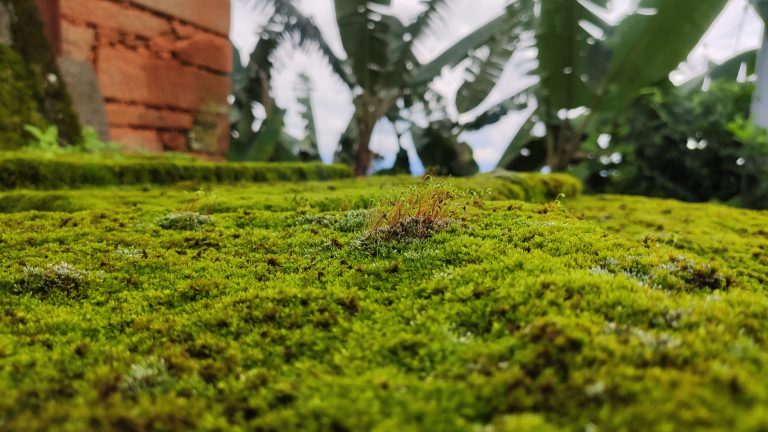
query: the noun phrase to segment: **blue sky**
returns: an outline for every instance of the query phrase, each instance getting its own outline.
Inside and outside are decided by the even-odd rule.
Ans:
[[[319,135],[318,139],[322,156],[327,161],[331,159],[339,137],[348,124],[353,112],[350,91],[334,77],[321,57],[311,52],[284,49],[278,53],[279,71],[273,79],[277,103],[288,109],[287,130],[297,137],[303,136],[303,125],[295,100],[294,90],[298,73],[307,73],[313,80],[312,98]],[[720,61],[738,52],[759,46],[762,33],[762,23],[748,5],[748,0],[730,0],[727,7],[689,58],[670,78],[678,81],[705,69],[709,61]],[[499,13],[504,8],[505,0],[455,0],[449,9],[450,27],[438,28],[434,36],[424,41],[418,48],[419,59],[427,60]],[[475,158],[483,170],[493,169],[507,144],[520,125],[523,115],[513,114],[491,127],[461,137],[473,147]],[[267,19],[243,0],[233,0],[232,40],[246,58],[257,41],[257,33]],[[332,0],[296,0],[296,4],[308,15],[312,16],[338,55],[344,56],[335,21]],[[500,84],[483,105],[488,106],[514,93],[527,83],[527,78],[514,67],[508,67]],[[397,151],[397,144],[392,125],[384,120],[377,125],[371,147],[388,158],[384,163],[390,163]],[[433,86],[451,101],[465,74],[462,65],[452,70],[447,69]],[[419,0],[392,0],[392,12],[404,21],[409,21],[420,11]],[[633,0],[612,0],[611,16],[618,17],[631,7]]]

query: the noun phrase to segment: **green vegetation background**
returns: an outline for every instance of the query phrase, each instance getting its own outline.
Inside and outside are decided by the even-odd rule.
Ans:
[[[0,44],[0,150],[13,150],[26,146],[29,140],[24,130],[27,125],[43,128],[48,125],[56,126],[62,143],[68,145],[79,144],[82,140],[82,132],[78,117],[72,107],[72,103],[57,64],[55,56],[42,30],[43,26],[35,0],[0,0],[0,4],[10,13],[13,43],[11,47]]]

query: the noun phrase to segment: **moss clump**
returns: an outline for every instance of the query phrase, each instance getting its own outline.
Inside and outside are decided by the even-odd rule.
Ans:
[[[422,216],[412,216],[403,218],[383,226],[372,229],[361,236],[354,242],[355,246],[372,254],[379,254],[383,247],[385,249],[390,246],[394,242],[404,243],[427,239],[440,232],[451,225],[452,221],[447,219],[439,219],[429,218]]]
[[[52,295],[62,294],[66,296],[75,296],[80,295],[85,286],[88,273],[64,262],[57,264],[50,264],[44,267],[23,267],[23,274],[16,283],[16,293],[47,296]]]
[[[213,225],[213,219],[208,215],[204,215],[194,212],[184,212],[182,213],[172,213],[161,218],[158,224],[161,228],[165,229],[187,231],[197,231],[202,229],[207,226]]]
[[[73,202],[71,198],[63,194],[52,192],[48,193],[30,192],[12,192],[0,195],[0,213],[10,213],[36,210],[37,211],[51,211],[72,212],[77,211],[83,208],[79,203]]]
[[[43,25],[35,0],[0,0],[11,13],[11,30],[13,41],[13,49],[19,54],[28,67],[29,73],[25,79],[27,83],[34,81],[34,86],[26,85],[29,92],[25,98],[35,98],[39,112],[47,122],[58,127],[61,140],[66,144],[73,145],[82,142],[82,132],[77,113],[73,109],[71,100],[62,77],[59,71],[55,55],[50,46],[43,30]],[[10,84],[0,82],[0,88]],[[6,104],[7,100],[0,100],[0,105]],[[0,62],[0,68],[4,67]]]
[[[120,383],[120,388],[125,396],[129,398],[134,399],[143,394],[149,394],[156,391],[167,390],[172,386],[173,381],[167,367],[165,360],[161,358],[150,357],[132,365],[131,365],[127,373]]]
[[[42,88],[28,64],[23,61],[19,54],[9,47],[0,44],[0,150],[12,150],[20,148],[26,145],[30,139],[24,129],[25,124],[43,128],[46,124],[40,113],[39,101],[42,97]]]
[[[373,211],[372,224],[368,231],[355,242],[356,246],[371,253],[376,253],[380,246],[393,242],[404,242],[427,239],[445,229],[453,223],[458,212],[451,202],[459,195],[455,189],[445,182],[433,182],[431,177],[427,177],[424,184],[412,186],[404,193],[399,193],[383,202]]]

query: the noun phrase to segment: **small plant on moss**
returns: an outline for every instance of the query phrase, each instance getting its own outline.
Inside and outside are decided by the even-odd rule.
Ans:
[[[57,264],[52,264],[45,267],[25,267],[23,270],[23,275],[16,283],[16,290],[18,293],[39,295],[51,295],[61,293],[70,296],[74,296],[82,292],[86,284],[88,273],[87,271],[80,270],[69,264],[64,262]]]
[[[149,357],[139,363],[131,365],[128,373],[121,383],[121,389],[125,395],[132,398],[136,398],[139,394],[168,387],[172,384],[172,378],[167,368],[165,360],[154,357]]]
[[[91,127],[87,127],[83,129],[83,140],[82,145],[76,146],[61,146],[59,138],[59,129],[55,126],[51,126],[43,129],[33,125],[25,125],[24,128],[33,140],[25,149],[34,153],[41,153],[45,155],[78,154],[99,154],[118,153],[120,150],[120,145],[116,143],[107,141],[102,141],[99,137],[97,132]]]
[[[370,210],[362,209],[347,211],[334,225],[337,230],[344,232],[355,232],[364,229],[368,223],[369,224],[372,213]]]
[[[554,200],[550,203],[543,204],[542,208],[541,213],[545,214],[556,211],[562,209],[562,204],[561,199],[566,198],[566,195],[562,193],[559,193]]]
[[[435,182],[428,178],[423,184],[409,188],[405,193],[398,194],[380,204],[374,212],[371,225],[368,231],[357,240],[356,244],[364,249],[369,250],[377,244],[385,242],[416,240],[429,238],[451,225],[457,218],[457,209],[449,205],[451,201],[460,194],[446,182]]]
[[[57,126],[50,126],[44,129],[30,125],[25,125],[24,128],[34,139],[29,146],[30,149],[53,155],[63,153],[63,149],[59,143],[59,132]]]
[[[83,127],[83,142],[82,147],[70,147],[73,149],[78,149],[85,153],[97,154],[118,153],[121,148],[119,144],[111,141],[103,141],[99,138],[98,133],[93,127]]]
[[[196,231],[200,230],[206,226],[214,224],[211,216],[202,214],[195,212],[183,212],[181,213],[171,213],[161,218],[158,224],[163,229],[183,231]]]

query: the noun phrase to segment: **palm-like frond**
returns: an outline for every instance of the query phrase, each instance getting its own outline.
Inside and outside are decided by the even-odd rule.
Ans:
[[[311,95],[312,91],[312,83],[311,78],[304,72],[300,73],[296,84],[297,100],[301,107],[301,116],[305,124],[305,128],[306,136],[297,149],[300,159],[304,161],[320,160],[317,130],[314,112]]]
[[[318,50],[327,61],[333,72],[349,87],[354,86],[348,64],[335,53],[313,20],[305,15],[289,0],[244,0],[266,14],[271,8],[272,12],[262,32],[261,37],[252,56],[252,65],[260,65],[270,70],[266,73],[271,76],[271,70],[274,65],[270,59],[273,53],[281,46],[286,43],[291,43],[301,47],[310,47]]]
[[[530,94],[532,87],[527,87],[519,92],[510,96],[498,103],[485,110],[471,121],[461,124],[461,129],[470,131],[478,130],[496,123],[510,113],[520,111],[524,109],[528,106]]]
[[[766,22],[768,22],[768,0],[749,0],[757,12],[760,17]]]
[[[406,31],[408,35],[407,42],[410,48],[424,36],[430,33],[436,23],[446,18],[447,11],[450,5],[454,0],[421,0],[426,8],[417,16],[415,20],[406,27]]]
[[[605,44],[604,36],[610,26],[593,11],[607,6],[607,0],[539,0],[541,10],[535,26],[539,65],[536,73],[541,80],[540,95],[548,107],[555,109],[570,109],[587,105],[594,99],[602,71],[600,66],[607,63],[610,57],[601,49]]]
[[[513,54],[532,45],[533,39],[525,36],[532,29],[533,13],[533,3],[529,1],[517,1],[509,4],[505,12],[506,28],[492,39],[489,44],[474,52],[469,58],[470,62],[466,69],[467,78],[458,91],[456,97],[456,105],[459,112],[466,112],[476,107],[486,99],[499,81]]]
[[[640,7],[653,13],[635,13],[627,18],[617,27],[616,34],[611,38],[612,58],[602,82],[597,100],[591,102],[593,108],[607,111],[623,108],[636,97],[638,90],[667,79],[669,73],[680,64],[697,44],[715,19],[727,4],[727,0],[641,0]]]
[[[419,66],[420,63],[415,53],[414,49],[419,41],[420,41],[427,35],[431,34],[435,24],[445,19],[448,7],[454,0],[421,0],[425,7],[423,11],[409,24],[404,28],[402,46],[400,50],[400,55],[393,66],[395,71],[400,71],[399,78],[402,78]]]
[[[398,61],[405,56],[406,46],[404,41],[405,27],[402,22],[395,17],[384,12],[383,8],[390,5],[390,0],[334,0],[336,19],[341,39],[357,84],[367,92],[372,94],[396,87],[403,72],[397,69]]]
[[[406,84],[413,87],[423,86],[431,82],[439,75],[444,68],[456,66],[464,60],[471,51],[487,44],[500,34],[507,25],[507,21],[505,17],[497,17],[474,31],[463,38],[432,60],[427,63],[420,65],[409,74],[406,79]]]
[[[747,77],[753,75],[756,71],[758,52],[757,50],[750,50],[738,54],[720,63],[710,64],[709,68],[703,73],[690,79],[679,86],[684,93],[691,93],[701,89],[707,77],[712,80],[725,79],[735,81],[739,78],[739,74],[743,71]]]

